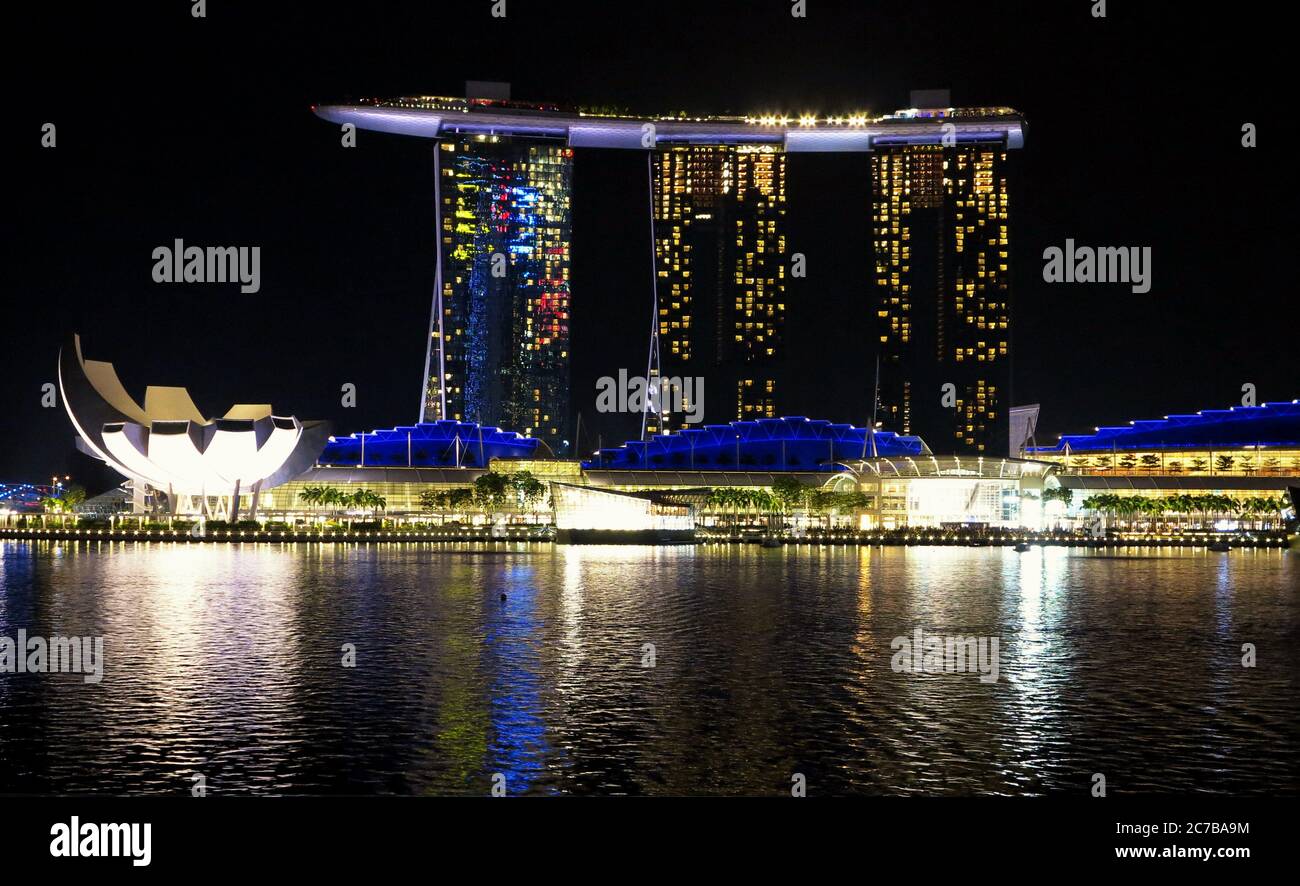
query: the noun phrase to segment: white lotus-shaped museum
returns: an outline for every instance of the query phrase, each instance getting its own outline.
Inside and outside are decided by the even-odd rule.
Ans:
[[[102,460],[128,478],[167,496],[170,510],[207,510],[206,499],[212,495],[224,499],[234,515],[241,494],[252,496],[254,513],[257,494],[300,475],[314,463],[331,434],[329,423],[273,415],[270,404],[236,404],[222,418],[204,418],[184,387],[148,386],[142,407],[127,393],[111,363],[83,359],[79,335],[59,352],[59,382],[62,400],[79,437],[78,448]]]

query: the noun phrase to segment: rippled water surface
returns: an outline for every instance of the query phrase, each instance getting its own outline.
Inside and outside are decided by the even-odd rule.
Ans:
[[[210,794],[486,794],[500,772],[512,794],[771,794],[788,792],[792,772],[806,774],[810,794],[1087,794],[1093,772],[1105,773],[1110,791],[1299,794],[1300,569],[1295,552],[1174,553],[934,548],[709,548],[210,545],[0,542],[0,636],[103,635],[107,667],[99,685],[70,674],[0,674],[0,793],[189,793],[193,774],[204,774]],[[975,674],[906,674],[891,670],[892,639],[925,632],[999,638],[999,681],[983,684]],[[1241,666],[1243,643],[1256,644],[1258,667]],[[356,668],[342,667],[343,644],[356,645]]]

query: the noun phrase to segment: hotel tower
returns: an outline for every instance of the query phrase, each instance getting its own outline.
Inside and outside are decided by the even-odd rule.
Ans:
[[[863,154],[872,182],[869,255],[875,272],[864,276],[862,306],[835,320],[862,329],[861,366],[881,358],[876,420],[887,430],[924,436],[937,450],[989,455],[1006,452],[1011,320],[1008,154],[1024,144],[1024,119],[1013,108],[952,108],[946,92],[914,93],[910,107],[887,115],[636,116],[619,110],[575,109],[511,101],[505,84],[468,84],[468,99],[416,96],[313,108],[333,123],[436,140],[439,258],[422,391],[421,421],[452,419],[496,425],[540,438],[561,455],[572,438],[569,369],[571,183],[574,148],[640,151],[647,155],[656,304],[650,349],[661,377],[703,377],[707,388],[704,419],[710,422],[772,418],[801,410],[784,378],[787,304],[787,157],[799,153],[840,152]],[[643,416],[647,434],[680,428],[681,414]],[[860,381],[865,391],[874,383],[868,368]],[[819,354],[805,354],[802,364],[815,367]],[[639,310],[627,322],[643,324]]]
[[[1006,453],[1009,411],[1011,308],[1007,148],[1002,137],[992,132],[987,142],[882,146],[871,153],[875,328],[880,358],[879,420],[890,430],[923,436],[936,450],[992,455]],[[953,121],[979,112],[945,111]]]
[[[661,374],[670,377],[702,376],[712,399],[706,401],[706,420],[720,421],[777,417],[778,381],[786,307],[786,155],[782,147],[767,145],[688,145],[663,148],[652,156],[652,191],[658,300],[658,335]],[[680,427],[680,414],[651,418],[651,429],[662,430]]]
[[[484,135],[445,138],[435,150],[440,256],[429,334],[421,422],[447,418],[512,429],[543,440],[558,454],[568,451],[569,425],[569,370],[570,263],[572,150],[561,144]]]

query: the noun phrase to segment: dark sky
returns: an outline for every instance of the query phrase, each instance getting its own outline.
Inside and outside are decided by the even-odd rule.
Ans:
[[[1107,19],[1091,17],[1092,0],[850,3],[807,0],[808,18],[792,19],[789,1],[573,4],[557,0],[510,0],[504,21],[490,17],[491,0],[359,4],[333,13],[316,4],[209,2],[207,19],[192,19],[186,1],[9,10],[4,153],[5,353],[0,481],[39,480],[63,472],[103,489],[111,479],[74,451],[67,417],[39,402],[64,335],[80,330],[90,357],[113,361],[133,393],[149,383],[187,385],[209,414],[237,401],[270,403],[304,418],[329,418],[344,432],[411,422],[416,416],[434,262],[430,142],[362,132],[356,150],[341,149],[338,130],[309,113],[311,103],[371,95],[462,94],[464,79],[510,80],[516,98],[704,112],[893,110],[913,88],[950,87],[957,105],[1014,105],[1030,120],[1012,205],[1015,284],[1014,399],[1043,404],[1042,430],[1058,432],[1239,402],[1242,383],[1256,384],[1262,400],[1300,397],[1293,279],[1295,175],[1288,47],[1276,4],[1238,3],[1215,9],[1110,0]],[[790,282],[791,343],[807,366],[806,414],[858,422],[866,420],[873,352],[864,322],[868,315],[867,159],[850,154],[790,158],[790,250],[808,255],[809,277]],[[649,300],[644,159],[637,153],[581,151],[576,159],[572,337],[575,399],[589,422],[595,378],[643,361]],[[261,245],[263,289],[249,296],[228,287],[169,287],[151,282],[151,250],[178,237],[196,245]],[[1148,245],[1154,249],[1154,287],[1144,296],[1120,286],[1049,286],[1041,281],[1042,251],[1068,237],[1093,245]],[[631,432],[634,422],[598,425],[607,446]],[[1258,124],[1260,148],[1240,147],[1245,121]],[[340,408],[340,385],[357,385],[358,408]],[[57,124],[57,149],[39,147],[45,121]]]

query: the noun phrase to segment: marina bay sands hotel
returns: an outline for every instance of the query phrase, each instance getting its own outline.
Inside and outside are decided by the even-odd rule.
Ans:
[[[817,354],[792,355],[786,346],[787,287],[795,261],[787,237],[787,156],[803,152],[859,152],[868,158],[872,203],[839,210],[870,213],[870,242],[862,244],[861,312],[840,321],[862,331],[860,352],[851,355],[869,391],[874,356],[880,365],[875,419],[887,430],[924,437],[937,451],[1006,455],[1011,313],[1008,154],[1024,145],[1025,120],[1011,108],[953,108],[945,91],[912,93],[912,107],[882,116],[866,114],[728,117],[645,116],[514,101],[507,84],[468,83],[466,98],[414,97],[314,106],[317,116],[342,126],[433,139],[440,244],[421,393],[420,422],[453,419],[507,428],[544,440],[555,454],[568,454],[574,434],[570,387],[570,317],[583,303],[570,292],[573,150],[622,149],[647,152],[656,295],[649,350],[657,355],[649,375],[705,377],[708,391],[706,422],[769,418],[800,411],[786,384],[791,372],[816,372]],[[680,416],[654,416],[648,431],[668,431]]]

